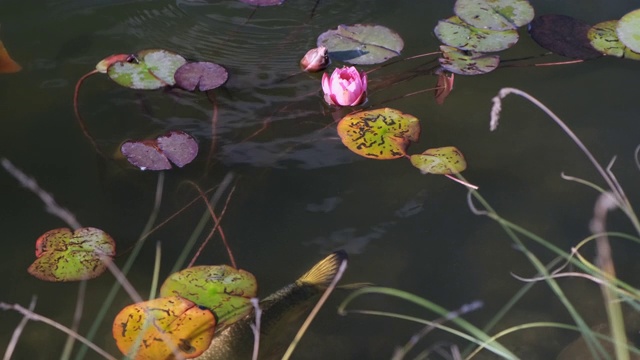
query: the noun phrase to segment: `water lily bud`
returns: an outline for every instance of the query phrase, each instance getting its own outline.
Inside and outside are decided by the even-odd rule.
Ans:
[[[330,105],[345,106],[354,106],[362,104],[366,100],[367,80],[367,75],[363,72],[358,72],[354,66],[348,67],[346,66],[342,68],[336,68],[330,76],[326,73],[323,74],[322,81],[322,87],[324,94],[325,101]]]
[[[324,69],[329,65],[330,61],[328,56],[328,52],[326,47],[320,47],[309,50],[301,60],[300,65],[303,70],[309,72],[315,72],[320,71]]]

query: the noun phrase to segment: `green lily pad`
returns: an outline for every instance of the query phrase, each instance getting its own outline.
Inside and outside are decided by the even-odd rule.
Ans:
[[[356,24],[354,25],[340,25],[335,29],[329,30],[319,35],[317,42],[318,47],[324,46],[328,49],[330,58],[340,61],[352,64],[365,65],[381,63],[391,58],[399,55],[404,46],[403,39],[394,31],[381,25],[372,25]]]
[[[121,310],[115,317],[112,328],[112,334],[120,351],[125,355],[129,355],[131,359],[141,360],[174,359],[174,349],[185,359],[197,357],[209,347],[214,335],[216,324],[215,316],[210,310],[201,308],[194,303],[181,297],[174,296],[159,298],[130,305]]]
[[[635,52],[640,52],[640,9],[628,13],[621,18],[618,23],[617,31],[618,37],[628,48]]]
[[[442,45],[440,47],[443,57],[438,59],[442,68],[450,72],[462,75],[475,75],[484,74],[492,71],[498,67],[500,60],[499,55],[490,55],[481,53],[469,52],[463,52],[453,47]]]
[[[450,146],[445,147],[427,149],[423,154],[411,155],[410,160],[413,166],[419,169],[424,174],[432,174],[449,175],[462,172],[466,169],[467,164],[461,152],[456,147]]]
[[[587,34],[591,44],[595,49],[606,55],[636,60],[640,60],[640,53],[635,52],[623,44],[619,39],[617,33],[618,20],[612,20],[599,23],[590,28]]]
[[[128,61],[119,61],[112,64],[108,67],[107,72],[108,76],[114,81],[122,86],[134,89],[143,89],[148,90],[157,89],[166,86],[170,86],[175,85],[174,74],[186,61],[183,57],[175,53],[161,49],[150,49],[140,51]]]
[[[454,10],[455,14],[461,19],[468,24],[478,28],[498,31],[513,30],[521,26],[528,24],[534,17],[534,9],[527,0],[459,0],[455,2]]]
[[[48,231],[39,237],[36,242],[36,259],[27,270],[30,274],[42,280],[57,282],[76,281],[94,278],[106,271],[106,266],[101,257],[112,258],[115,254],[115,243],[109,235],[100,229],[89,227],[77,229],[74,233],[68,228],[61,228]]]
[[[440,20],[434,29],[435,36],[443,43],[461,50],[467,50],[479,52],[494,52],[506,49],[516,44],[518,40],[518,32],[515,30],[497,31],[478,28],[466,23],[457,16],[454,16],[444,20]]]
[[[218,326],[226,326],[238,320],[251,311],[250,299],[257,295],[257,281],[251,273],[224,265],[215,266],[197,266],[185,269],[170,275],[161,286],[160,295],[164,297],[177,295],[183,297],[209,309],[215,313],[218,320]]]
[[[406,149],[411,141],[417,141],[420,133],[420,125],[417,117],[389,108],[382,108],[373,110],[359,112],[348,115],[341,119],[337,126],[338,133],[344,145],[357,154],[365,157],[384,160],[402,157],[406,155]]]
[[[529,33],[532,39],[542,47],[556,54],[570,58],[586,60],[600,57],[602,54],[591,46],[587,34],[591,26],[587,23],[569,16],[549,14],[536,17],[529,25]]]

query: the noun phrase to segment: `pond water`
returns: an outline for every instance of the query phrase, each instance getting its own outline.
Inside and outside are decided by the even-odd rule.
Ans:
[[[103,151],[113,155],[121,141],[181,129],[198,138],[201,151],[194,164],[166,173],[159,222],[167,218],[197,195],[187,179],[209,190],[231,173],[234,190],[222,224],[239,266],[257,275],[261,297],[294,280],[328,252],[344,248],[351,256],[344,282],[368,282],[409,291],[452,310],[477,299],[486,305],[467,317],[481,327],[524,285],[510,275],[534,276],[535,270],[497,224],[468,210],[466,188],[439,175],[422,175],[405,160],[379,161],[359,157],[341,145],[333,121],[345,113],[327,107],[320,92],[320,75],[301,74],[297,63],[322,32],[340,24],[375,23],[394,29],[405,39],[403,58],[439,49],[432,30],[438,20],[452,15],[453,1],[326,1],[313,1],[289,0],[282,6],[254,10],[238,1],[177,0],[92,2],[73,0],[39,2],[6,0],[0,2],[1,38],[14,59],[24,67],[20,73],[0,76],[1,131],[0,154],[32,176],[84,225],[102,228],[116,239],[119,255],[115,264],[122,266],[152,211],[158,173],[140,171],[98,156],[77,125],[72,104],[75,82],[105,56],[151,48],[166,48],[192,59],[214,61],[229,69],[229,82],[214,92],[218,124],[212,130],[214,107],[204,94],[175,91],[135,91],[120,87],[103,76],[90,77],[80,88],[80,110]],[[429,147],[454,145],[464,153],[469,165],[464,174],[499,213],[567,250],[589,234],[588,226],[597,194],[587,187],[560,179],[561,172],[604,184],[582,153],[544,114],[520,98],[510,97],[505,101],[501,127],[492,134],[488,129],[491,98],[504,86],[520,88],[539,98],[566,121],[603,164],[618,154],[614,170],[632,200],[638,200],[638,173],[632,153],[639,142],[637,88],[640,78],[638,62],[603,57],[579,65],[504,68],[483,76],[457,77],[454,90],[443,106],[436,105],[431,92],[394,100],[387,100],[434,86],[436,77],[423,74],[410,81],[394,82],[426,60],[407,60],[371,73],[367,107],[389,106],[420,118],[423,130],[420,141],[410,147],[413,154]],[[0,221],[2,234],[0,302],[28,304],[33,294],[39,296],[36,311],[65,324],[71,323],[78,285],[44,283],[25,272],[33,258],[34,242],[43,232],[66,225],[44,211],[42,202],[2,171]],[[338,292],[326,305],[295,353],[298,359],[386,359],[422,327],[401,320],[359,315],[337,316],[335,309],[345,292]],[[161,279],[167,276],[206,208],[198,202],[150,236],[128,277],[142,295],[149,292],[157,242],[162,246]],[[498,327],[534,321],[572,322],[566,311],[544,283],[533,288]],[[627,1],[584,0],[580,2],[531,1],[537,12],[566,14],[592,23],[618,18],[635,7]],[[574,332],[525,331],[504,340],[524,359],[550,359],[578,336]],[[53,359],[61,353],[66,336],[40,323],[28,323],[14,359]],[[584,280],[573,279],[560,282],[590,326],[607,320],[598,288]],[[85,334],[114,280],[107,274],[89,282],[81,332]],[[638,285],[637,245],[614,241],[614,254],[620,277]],[[434,318],[430,313],[389,297],[368,296],[353,305]],[[113,316],[132,300],[120,291],[94,341],[118,357],[110,332]],[[502,56],[516,58],[544,53],[521,29],[521,41]],[[217,236],[200,257],[197,263],[214,264],[229,262]],[[0,348],[4,348],[21,316],[3,311],[0,315]],[[434,332],[417,345],[421,350],[441,341],[465,342]],[[613,213],[610,228],[619,231],[632,231],[620,213]],[[554,257],[548,250],[532,244],[531,249],[546,262]],[[559,56],[534,61],[558,61]]]

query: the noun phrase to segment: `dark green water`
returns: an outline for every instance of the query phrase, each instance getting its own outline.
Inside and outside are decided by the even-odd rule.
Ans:
[[[75,82],[105,56],[148,48],[168,48],[188,58],[215,61],[229,69],[230,81],[215,93],[218,109],[215,162],[204,172],[211,135],[212,106],[203,94],[138,92],[119,87],[101,75],[91,78],[81,87],[80,109],[101,146],[111,154],[122,140],[178,128],[198,137],[202,152],[192,165],[167,173],[160,219],[164,219],[196,195],[182,180],[196,180],[204,189],[216,186],[226,174],[233,173],[236,189],[222,224],[240,266],[257,275],[263,296],[296,278],[326,253],[342,247],[352,255],[345,281],[374,283],[410,291],[452,309],[479,298],[487,306],[469,317],[480,326],[523,285],[509,274],[533,275],[533,268],[494,222],[473,215],[466,206],[466,189],[440,176],[422,176],[406,161],[373,161],[351,154],[337,139],[332,115],[321,98],[319,75],[298,74],[284,81],[277,81],[298,72],[298,61],[321,32],[340,24],[377,23],[394,29],[405,39],[404,57],[437,50],[439,43],[431,31],[439,19],[452,15],[453,1],[320,1],[313,18],[309,17],[314,1],[289,0],[281,7],[258,9],[247,24],[252,9],[236,1],[31,1],[1,0],[0,7],[1,40],[24,71],[0,77],[0,154],[31,175],[77,216],[82,225],[102,228],[116,238],[121,266],[151,211],[157,174],[129,169],[98,157],[80,131],[73,114],[72,99]],[[632,154],[639,141],[637,88],[640,78],[638,63],[604,57],[584,64],[543,68],[511,68],[476,77],[457,77],[454,91],[443,106],[436,105],[430,92],[383,104],[420,117],[423,129],[420,142],[410,148],[414,153],[430,147],[456,145],[466,156],[469,166],[464,174],[500,213],[567,250],[586,236],[596,194],[588,188],[560,179],[561,172],[600,182],[596,173],[575,146],[549,119],[519,98],[508,97],[499,131],[488,132],[490,100],[502,86],[518,87],[538,97],[566,121],[603,164],[618,154],[614,170],[632,200],[638,200],[638,174]],[[78,284],[46,284],[27,274],[37,236],[65,224],[45,212],[40,201],[3,172],[0,176],[0,227],[2,234],[0,302],[27,304],[34,293],[39,299],[37,311],[67,325],[71,321]],[[357,315],[338,317],[333,310],[343,296],[339,293],[324,309],[296,352],[299,359],[386,359],[420,327],[412,323]],[[152,235],[128,278],[144,295],[149,289],[156,241],[163,245],[162,276],[166,276],[205,208],[198,204]],[[531,1],[538,13],[563,13],[592,23],[618,18],[635,7],[629,1],[546,1]],[[539,284],[506,320],[508,324],[545,320],[572,321],[545,285]],[[53,359],[61,352],[65,336],[43,324],[28,324],[14,359]],[[576,334],[538,330],[506,339],[525,359],[552,359]],[[591,325],[604,320],[598,288],[579,279],[561,282]],[[367,105],[376,106],[384,100],[434,86],[436,77],[425,76],[371,92]],[[107,274],[90,282],[81,332],[85,332],[114,278]],[[635,245],[613,244],[620,276],[632,284],[639,283]],[[432,315],[404,303],[372,296],[356,305],[428,317]],[[110,333],[111,318],[131,300],[120,292],[95,343],[117,355]],[[523,31],[518,45],[504,54],[506,58],[544,53]],[[417,65],[408,61],[370,74],[370,87]],[[0,350],[5,347],[20,316],[4,312],[0,314]],[[199,259],[200,264],[228,262],[218,238]],[[614,214],[612,229],[631,231],[620,215]],[[444,338],[433,333],[418,346],[424,348]],[[543,247],[531,247],[544,261],[553,258]],[[267,130],[245,142],[266,121]]]

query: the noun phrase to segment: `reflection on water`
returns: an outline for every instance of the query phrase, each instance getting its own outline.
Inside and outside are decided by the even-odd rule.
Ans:
[[[451,16],[453,1],[320,1],[312,18],[313,1],[289,0],[282,7],[253,9],[237,1],[95,1],[60,0],[34,6],[29,1],[7,0],[0,3],[1,40],[25,69],[20,73],[0,76],[3,131],[0,154],[37,179],[62,205],[74,211],[83,225],[102,228],[116,239],[122,265],[148,217],[153,202],[156,174],[136,171],[98,157],[82,135],[75,121],[71,104],[75,82],[107,55],[149,48],[168,48],[189,58],[215,61],[230,70],[229,83],[215,91],[213,104],[202,94],[167,91],[137,92],[119,87],[101,75],[90,78],[81,88],[80,109],[101,146],[111,155],[122,141],[179,128],[196,136],[203,151],[192,165],[168,173],[159,219],[165,219],[196,196],[182,181],[195,180],[204,188],[214,188],[228,172],[235,174],[235,190],[222,224],[241,267],[255,273],[263,295],[295,279],[323,253],[342,247],[352,254],[346,282],[372,282],[409,291],[452,309],[479,298],[487,307],[470,316],[478,325],[486,322],[522,285],[509,274],[531,275],[534,270],[497,225],[468,211],[465,188],[439,176],[419,174],[406,160],[377,161],[361,158],[345,149],[336,135],[334,122],[346,113],[327,107],[320,93],[320,75],[301,73],[297,63],[321,32],[340,24],[377,23],[395,29],[405,40],[405,57],[435,50],[439,44],[430,30],[440,18]],[[469,167],[465,175],[501,214],[566,249],[587,235],[595,194],[589,189],[560,179],[560,171],[599,182],[597,175],[577,149],[547,118],[519,99],[506,99],[500,130],[488,133],[490,99],[503,86],[519,87],[535,95],[564,118],[603,163],[619,154],[614,170],[632,199],[638,201],[637,174],[632,155],[637,142],[637,85],[640,75],[637,63],[605,58],[576,66],[502,69],[484,76],[456,78],[455,89],[442,107],[435,104],[431,92],[383,103],[382,101],[434,86],[435,77],[419,76],[409,81],[396,81],[424,60],[394,64],[368,74],[372,91],[366,106],[390,106],[420,118],[423,125],[422,139],[409,150],[413,154],[429,147],[455,145],[465,154]],[[41,233],[64,225],[44,212],[42,203],[2,173],[0,219],[4,245],[0,258],[4,272],[0,301],[27,303],[33,293],[39,296],[37,311],[65,324],[71,323],[77,284],[47,284],[30,277],[25,270],[33,260],[33,243]],[[299,348],[299,358],[386,359],[420,327],[402,321],[351,315],[339,318],[334,311],[342,292],[324,310]],[[156,241],[163,245],[161,277],[165,277],[205,209],[198,203],[151,235],[129,277],[143,295],[149,290]],[[528,294],[501,327],[528,321],[570,321],[565,311],[543,284]],[[580,5],[542,0],[532,2],[540,13],[560,12],[593,22],[615,18],[632,9],[633,3],[591,0]],[[65,336],[42,325],[30,323],[19,345],[15,359],[49,359],[61,352]],[[527,333],[516,341],[526,359],[555,357],[576,335],[560,331],[551,340],[547,333]],[[604,321],[598,289],[587,283],[577,287],[571,280],[562,282],[592,327]],[[618,272],[637,284],[636,246],[614,242]],[[108,274],[90,282],[83,328],[96,313],[113,279]],[[110,318],[132,300],[120,292],[97,337],[96,343],[117,355],[110,333]],[[425,314],[402,303],[379,297],[363,300],[363,306]],[[522,31],[520,44],[504,54],[509,59],[543,52]],[[0,312],[0,348],[4,348],[20,316]],[[217,238],[199,260],[202,264],[228,261]],[[631,231],[621,217],[612,213],[612,229]],[[451,338],[433,333],[424,340],[424,346]],[[213,162],[206,163],[213,132],[216,140]],[[532,247],[546,261],[553,257],[545,249]],[[217,126],[211,127],[215,107]]]

